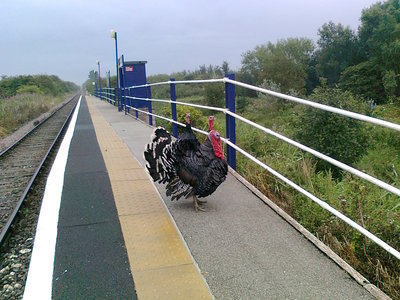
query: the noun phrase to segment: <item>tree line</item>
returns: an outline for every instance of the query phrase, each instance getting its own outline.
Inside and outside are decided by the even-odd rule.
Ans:
[[[0,82],[0,99],[9,98],[18,94],[38,94],[56,96],[60,95],[74,91],[78,89],[77,85],[71,82],[63,81],[55,75],[23,75],[19,76],[11,76],[13,77],[3,76]]]
[[[270,80],[280,85],[281,90],[286,93],[293,89],[301,95],[309,95],[318,86],[325,83],[331,87],[335,86],[361,96],[378,104],[395,101],[400,94],[399,78],[400,68],[399,62],[400,56],[400,2],[396,0],[391,0],[381,3],[377,3],[362,11],[361,22],[357,33],[348,26],[331,22],[325,23],[318,31],[319,38],[316,45],[309,38],[291,38],[279,41],[275,44],[269,42],[245,53],[242,62],[241,75],[245,81],[261,86],[266,80]]]

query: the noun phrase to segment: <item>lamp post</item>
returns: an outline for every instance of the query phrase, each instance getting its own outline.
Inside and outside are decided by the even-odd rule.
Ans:
[[[100,69],[100,61],[98,60],[96,60],[96,62],[98,66],[98,82],[99,80],[98,84],[100,91],[101,89],[101,84]]]
[[[110,88],[110,71],[108,71],[106,72],[107,76],[107,88]]]
[[[116,100],[120,98],[118,97],[119,91],[119,79],[118,62],[118,55],[117,38],[117,32],[113,29],[111,29],[110,32],[110,37],[114,39],[115,39],[115,48],[116,66],[116,82],[117,80],[116,86],[117,84],[115,93],[116,95]],[[118,108],[120,111],[120,105],[118,102]]]

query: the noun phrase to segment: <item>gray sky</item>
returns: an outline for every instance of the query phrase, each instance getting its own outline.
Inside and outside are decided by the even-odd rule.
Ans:
[[[240,68],[242,54],[258,45],[292,37],[305,37],[318,40],[317,31],[324,23],[331,21],[349,26],[356,31],[360,23],[359,19],[363,8],[370,7],[377,0],[202,0],[193,1],[185,0],[143,0],[139,1],[107,0],[0,0],[0,23],[2,30],[0,46],[0,75],[45,74],[57,75],[62,79],[81,84],[86,80],[90,70],[97,69],[96,60],[101,61],[101,75],[105,76],[106,71],[111,70],[111,75],[115,75],[115,51],[114,42],[110,37],[110,29],[115,29],[118,33],[118,47],[119,55],[124,54],[125,60],[147,60],[147,75],[185,70],[193,70],[204,64],[220,65],[224,59],[228,61],[232,69]]]

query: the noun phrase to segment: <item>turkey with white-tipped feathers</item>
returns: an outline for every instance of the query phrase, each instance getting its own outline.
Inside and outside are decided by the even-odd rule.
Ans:
[[[182,197],[186,198],[193,197],[193,201],[195,210],[205,210],[200,205],[207,201],[201,201],[196,197],[205,197],[213,193],[226,178],[228,168],[226,160],[224,158],[221,140],[219,132],[213,129],[214,117],[210,116],[209,121],[209,132],[208,136],[204,142],[200,143],[192,132],[189,114],[185,117],[186,125],[184,133],[175,141],[173,141],[168,131],[161,127],[156,128],[153,132],[150,143],[145,146],[144,157],[147,162],[146,168],[155,182],[166,183],[166,190],[167,196],[171,196],[171,200],[177,200]]]

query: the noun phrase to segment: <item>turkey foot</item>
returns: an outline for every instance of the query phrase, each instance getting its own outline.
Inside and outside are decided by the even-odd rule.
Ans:
[[[207,200],[201,200],[197,199],[197,202],[201,205],[207,203]]]
[[[193,200],[194,206],[195,211],[198,212],[199,210],[205,212],[206,210],[200,206],[199,207],[199,203],[201,204],[202,202],[198,200],[196,196],[193,196]],[[204,204],[204,201],[203,202]]]

